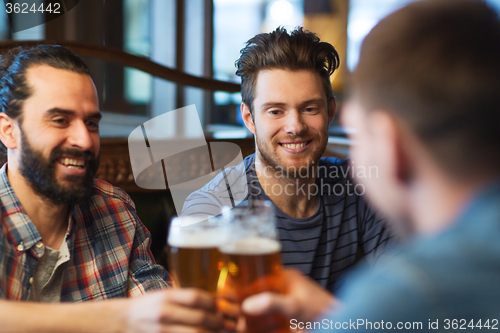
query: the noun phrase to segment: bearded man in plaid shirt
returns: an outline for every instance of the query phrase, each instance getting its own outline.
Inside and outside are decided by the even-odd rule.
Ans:
[[[31,49],[18,49],[2,56],[0,67],[2,74],[0,95],[2,111],[0,115],[0,139],[6,151],[8,161],[0,170],[0,332],[138,332],[219,331],[222,325],[221,319],[216,315],[214,298],[201,290],[165,290],[147,293],[168,287],[168,275],[164,268],[155,263],[149,248],[150,235],[137,216],[133,202],[123,191],[103,181],[94,179],[99,163],[99,122],[101,117],[96,90],[88,69],[82,60],[63,47],[42,45]],[[75,304],[48,304],[71,301]]]

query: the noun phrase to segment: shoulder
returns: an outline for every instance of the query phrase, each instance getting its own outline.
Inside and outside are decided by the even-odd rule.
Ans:
[[[91,196],[91,200],[98,200],[107,201],[115,203],[122,203],[125,205],[131,206],[135,210],[135,204],[127,193],[120,188],[116,187],[105,181],[98,179],[94,179],[94,188]]]
[[[243,178],[246,182],[246,175],[254,165],[254,154],[248,156],[240,163],[234,166],[231,166],[224,168],[223,172],[219,172],[215,177],[199,190],[202,192],[225,191],[227,189],[225,180],[227,179],[228,183],[231,187],[239,183]]]
[[[232,206],[232,202],[239,202],[246,199],[248,192],[248,185],[247,174],[250,170],[253,164],[252,159],[252,154],[236,165],[227,167],[216,175],[200,189],[190,194],[186,199],[184,203],[181,215],[193,215],[197,214],[210,215],[219,215],[223,206]]]
[[[385,255],[371,268],[357,268],[341,296],[346,305],[346,317],[352,314],[361,315],[369,319],[384,318],[398,320],[405,319],[409,321],[423,319],[465,318],[474,319],[491,317],[500,310],[500,293],[497,278],[500,273],[500,251],[493,251],[490,245],[467,241],[466,235],[457,236],[455,232],[451,231],[434,237],[417,239],[397,248],[398,252],[390,251],[391,255]]]
[[[341,322],[356,321],[360,319],[374,323],[383,321],[396,323],[402,321],[418,321],[425,320],[424,326],[430,317],[434,308],[434,302],[437,296],[432,294],[434,286],[429,284],[429,280],[420,264],[404,256],[400,257],[396,256],[389,258],[379,261],[375,267],[370,267],[366,264],[356,267],[349,275],[348,282],[339,293],[339,297],[343,305],[341,311],[334,314],[328,314],[329,319]]]
[[[123,190],[108,183],[102,180],[95,179],[91,195],[88,200],[75,206],[75,217],[79,222],[84,224],[86,228],[107,230],[112,225],[119,227],[120,229],[129,228],[135,229],[139,220],[137,216],[134,203],[130,197]]]
[[[226,168],[221,172],[220,172],[211,180],[198,191],[197,191],[192,194],[208,193],[212,195],[216,195],[217,193],[226,192],[228,184],[231,189],[232,189],[240,185],[242,179],[246,185],[246,174],[247,168],[244,161],[236,166],[231,166]]]

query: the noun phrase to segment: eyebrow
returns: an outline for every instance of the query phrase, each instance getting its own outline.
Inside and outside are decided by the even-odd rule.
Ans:
[[[302,103],[301,102],[301,107],[305,106],[312,103],[323,103],[324,101],[324,99],[320,97],[316,98],[314,98],[306,101]]]
[[[58,108],[52,108],[47,111],[47,116],[60,115],[64,115],[73,116],[77,115],[75,111]],[[100,111],[95,111],[86,117],[86,119],[96,119],[100,120],[102,117],[102,113],[101,115]]]
[[[271,107],[279,107],[286,106],[286,103],[276,102],[266,102],[268,103],[264,103],[261,107],[263,109]]]
[[[262,108],[263,109],[271,107],[282,107],[287,105],[286,103],[278,102],[267,102],[269,103],[265,103],[261,106]],[[309,104],[314,103],[321,103],[324,101],[323,98],[319,97],[317,98],[312,98],[314,99],[307,100],[301,103],[300,106],[301,108]]]

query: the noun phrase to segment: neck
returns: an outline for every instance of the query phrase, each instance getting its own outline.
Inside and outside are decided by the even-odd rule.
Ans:
[[[262,159],[259,152],[257,150],[255,161],[255,166],[258,179],[265,193],[278,208],[286,214],[292,217],[299,218],[306,218],[315,214],[318,208],[319,200],[318,190],[316,187],[315,169],[307,175],[309,177],[288,177],[285,173],[278,169],[273,168],[267,165]]]
[[[58,205],[54,204],[47,199],[40,196],[34,191],[26,179],[14,168],[9,168],[7,175],[10,183],[25,212],[34,224],[42,237],[42,241],[45,245],[55,249],[59,249],[67,230],[68,225],[69,209],[69,205]]]
[[[413,202],[412,209],[410,212],[417,233],[427,235],[436,234],[446,229],[455,223],[459,216],[462,214],[465,207],[481,188],[487,184],[486,180],[456,181],[451,180],[442,174],[433,179],[429,177],[426,182],[422,182],[417,186],[413,186],[410,194]]]

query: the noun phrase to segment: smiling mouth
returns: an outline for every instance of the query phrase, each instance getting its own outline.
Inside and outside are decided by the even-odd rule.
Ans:
[[[69,168],[69,169],[73,169],[78,170],[83,169],[85,165],[85,161],[83,159],[63,158],[59,158],[57,161],[61,164]]]
[[[291,149],[299,149],[304,147],[309,144],[312,140],[310,141],[298,143],[284,144],[286,143],[280,143],[280,145],[286,148]]]

